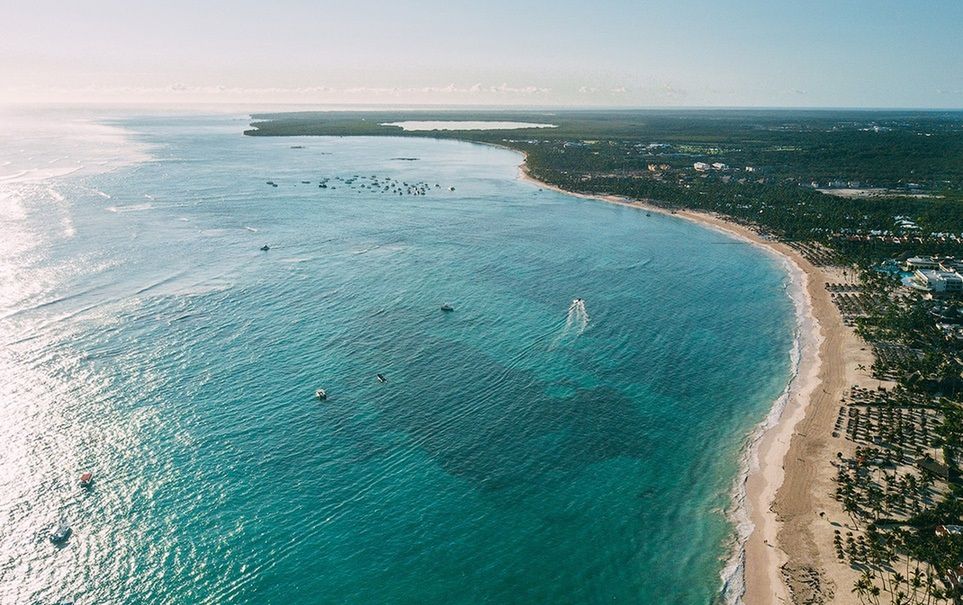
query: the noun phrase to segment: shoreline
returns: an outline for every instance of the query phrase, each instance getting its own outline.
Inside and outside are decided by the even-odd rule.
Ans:
[[[796,330],[790,379],[782,395],[774,401],[768,415],[746,435],[741,467],[733,487],[733,509],[727,512],[736,532],[733,547],[722,571],[720,595],[726,603],[766,604],[792,601],[792,595],[811,587],[812,577],[794,581],[794,571],[812,572],[817,579],[813,591],[833,601],[835,581],[827,577],[826,569],[832,561],[831,548],[821,549],[815,544],[813,525],[825,508],[833,509],[834,501],[831,490],[819,494],[815,481],[833,476],[830,455],[826,450],[832,425],[846,385],[844,367],[846,359],[857,356],[858,341],[853,333],[848,334],[825,286],[832,276],[815,266],[786,244],[765,238],[749,228],[711,214],[686,210],[671,211],[644,200],[634,200],[612,195],[592,195],[567,191],[534,178],[527,170],[527,155],[519,167],[520,178],[540,187],[565,194],[682,218],[755,246],[783,263],[789,278],[787,289],[795,307]],[[848,585],[838,596],[848,602]]]

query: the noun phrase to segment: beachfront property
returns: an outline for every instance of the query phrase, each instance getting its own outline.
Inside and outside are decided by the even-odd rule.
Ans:
[[[907,230],[919,230],[920,228],[918,224],[907,216],[895,216],[894,219],[896,227],[900,229]]]
[[[931,293],[935,295],[945,295],[963,293],[963,276],[956,272],[946,271],[934,269],[917,269],[914,273],[911,279],[912,284],[917,288]]]
[[[959,260],[951,257],[940,259],[940,269],[944,271],[949,271],[963,274],[963,260]]]
[[[935,534],[939,537],[945,537],[951,535],[963,535],[963,526],[959,525],[938,525],[935,529]]]
[[[932,269],[939,269],[939,261],[930,256],[919,257],[921,256],[916,256],[907,259],[904,263],[904,270],[909,271]]]

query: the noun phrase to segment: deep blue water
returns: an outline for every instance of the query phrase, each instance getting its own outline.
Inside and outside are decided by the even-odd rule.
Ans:
[[[744,439],[786,385],[794,322],[782,267],[758,250],[682,220],[544,191],[517,179],[519,156],[504,150],[449,141],[353,138],[252,138],[239,135],[247,121],[238,118],[169,116],[119,119],[136,143],[150,145],[150,159],[96,174],[83,171],[48,180],[3,180],[0,389],[0,602],[155,603],[708,603],[716,596],[731,529],[725,517]],[[75,532],[61,549],[45,540],[59,518]],[[429,184],[425,196],[384,192],[396,182]],[[57,138],[33,142],[45,151],[17,162],[57,156]],[[76,486],[83,469],[96,472],[93,490]],[[575,298],[584,299],[584,313],[568,309]],[[331,395],[322,403],[312,395],[321,386]]]

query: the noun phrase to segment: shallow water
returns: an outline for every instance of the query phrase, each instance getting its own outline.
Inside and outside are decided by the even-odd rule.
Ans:
[[[517,179],[518,155],[491,147],[425,139],[243,138],[244,118],[167,116],[113,119],[150,158],[98,173],[2,182],[0,332],[0,603],[24,603],[74,599],[79,603],[707,603],[715,597],[730,530],[724,515],[744,438],[786,384],[792,340],[793,312],[778,263],[755,249],[683,221],[546,191]],[[62,549],[47,543],[46,534],[63,517],[75,533]],[[82,470],[95,471],[93,490],[76,486]],[[56,155],[56,140],[20,140]],[[312,397],[320,386],[331,395],[323,404]]]
[[[454,130],[508,130],[534,128],[557,128],[555,124],[506,121],[487,121],[453,120],[449,121],[435,120],[419,121],[415,119],[406,121],[385,123],[381,126],[397,126],[407,131]]]

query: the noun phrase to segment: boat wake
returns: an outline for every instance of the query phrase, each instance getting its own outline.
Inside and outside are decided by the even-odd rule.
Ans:
[[[583,299],[577,297],[570,304],[564,326],[562,327],[561,331],[552,343],[550,348],[553,349],[565,339],[574,338],[578,337],[587,329],[590,319]]]

